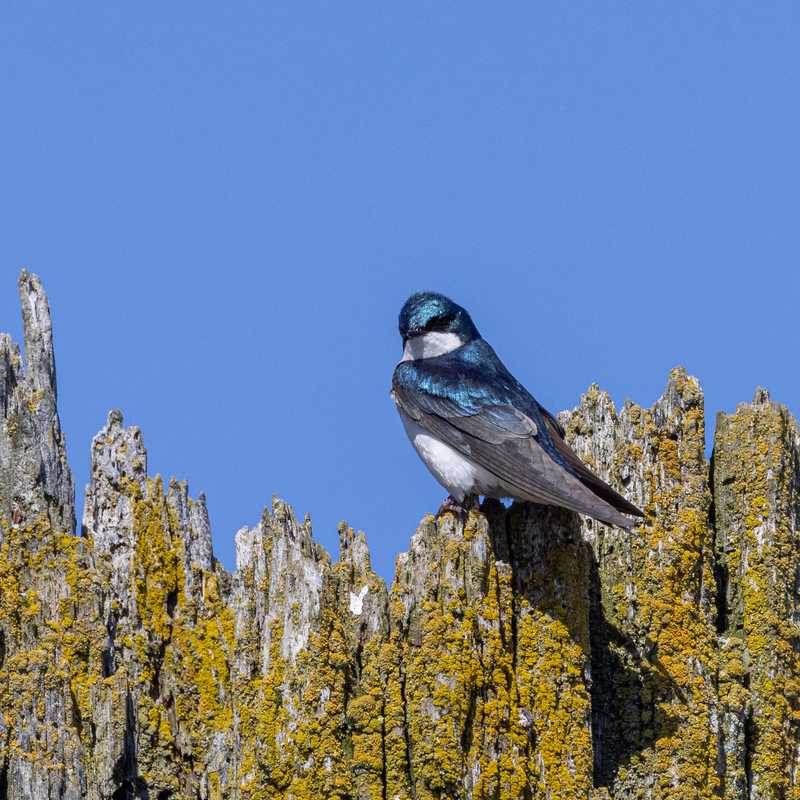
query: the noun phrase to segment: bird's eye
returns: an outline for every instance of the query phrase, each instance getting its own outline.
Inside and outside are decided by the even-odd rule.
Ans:
[[[450,313],[446,313],[431,318],[425,326],[425,331],[434,331],[446,329],[454,318],[454,315]]]

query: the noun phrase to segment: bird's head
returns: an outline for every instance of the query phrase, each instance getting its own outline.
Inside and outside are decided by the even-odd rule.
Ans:
[[[402,307],[399,317],[399,330],[404,346],[404,360],[429,357],[443,354],[479,337],[479,333],[466,310],[442,294],[431,292],[419,292],[411,296]]]

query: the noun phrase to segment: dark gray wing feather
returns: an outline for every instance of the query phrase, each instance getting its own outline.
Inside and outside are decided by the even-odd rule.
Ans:
[[[512,407],[495,406],[470,415],[460,414],[460,409],[446,400],[431,401],[431,395],[395,386],[394,397],[399,407],[425,429],[497,477],[500,484],[507,486],[511,495],[539,502],[568,506],[589,513],[598,513],[598,509],[587,507],[586,497],[566,480],[563,468],[551,459],[537,442],[535,436],[537,430],[535,423]]]
[[[551,435],[551,439],[565,462],[571,466],[578,479],[598,496],[623,513],[641,517],[645,515],[642,511],[623,497],[611,487],[588,469],[578,456],[565,441],[563,428],[550,413],[540,406],[546,424]]]
[[[511,387],[515,395],[506,402],[488,396],[476,402],[474,390],[467,402],[459,402],[457,393],[467,381],[475,379],[472,370],[454,367],[443,360],[441,364],[427,363],[425,380],[420,381],[420,364],[413,367],[414,375],[408,375],[412,365],[399,365],[394,374],[392,394],[399,408],[424,428],[494,475],[510,494],[519,498],[560,505],[627,527],[631,522],[619,512],[642,515],[640,511],[589,471],[563,439],[563,430],[553,416],[543,408],[515,381]],[[530,414],[520,409],[521,401],[530,406]],[[564,464],[553,458],[547,450],[553,450]]]

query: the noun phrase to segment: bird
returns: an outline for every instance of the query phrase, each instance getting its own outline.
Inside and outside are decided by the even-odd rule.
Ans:
[[[513,499],[568,509],[629,531],[643,512],[588,469],[566,441],[563,427],[506,368],[490,345],[482,337],[467,310],[444,295],[428,291],[411,294],[399,313],[399,331],[403,344],[402,358],[393,371],[391,393],[409,440],[433,476],[449,493],[437,515],[452,511],[463,514],[477,503],[478,496]]]

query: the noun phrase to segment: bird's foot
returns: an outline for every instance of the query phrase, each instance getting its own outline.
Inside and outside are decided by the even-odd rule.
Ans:
[[[477,509],[479,504],[477,495],[466,495],[462,501],[458,501],[454,496],[448,495],[440,506],[436,514],[437,519],[448,513],[452,513],[459,518],[462,523],[466,521],[469,511]]]

